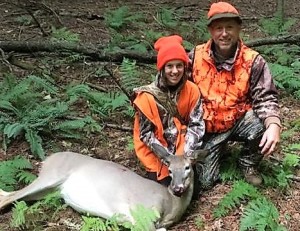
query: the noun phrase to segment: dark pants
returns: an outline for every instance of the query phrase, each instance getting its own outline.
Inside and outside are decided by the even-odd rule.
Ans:
[[[196,170],[198,174],[201,189],[208,189],[212,188],[215,183],[219,178],[220,159],[221,159],[224,150],[228,141],[236,141],[245,143],[241,152],[238,161],[239,166],[242,168],[257,166],[261,160],[263,156],[259,149],[259,143],[262,137],[264,131],[264,127],[261,121],[255,114],[251,109],[239,120],[233,128],[223,133],[205,134],[202,147],[209,150],[209,153],[205,160],[204,164],[196,164]]]
[[[155,172],[147,172],[146,175],[147,178],[151,180],[155,181],[167,187],[168,187],[171,181],[171,177],[169,176],[166,177],[161,180],[158,180],[157,177],[157,173]]]

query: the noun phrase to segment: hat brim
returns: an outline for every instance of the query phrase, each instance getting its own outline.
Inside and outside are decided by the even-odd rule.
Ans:
[[[215,20],[223,18],[233,18],[237,19],[240,24],[242,23],[242,20],[239,15],[231,13],[219,13],[221,14],[217,14],[208,19],[207,26],[208,26]]]

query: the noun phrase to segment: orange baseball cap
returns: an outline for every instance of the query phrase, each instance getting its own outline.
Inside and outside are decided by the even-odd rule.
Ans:
[[[239,13],[236,8],[227,2],[218,2],[212,4],[209,11],[207,15],[208,19],[208,27],[211,23],[211,22],[217,19],[224,18],[236,18],[240,24],[242,21]]]

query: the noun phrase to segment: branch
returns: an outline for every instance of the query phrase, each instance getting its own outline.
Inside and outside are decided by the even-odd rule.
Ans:
[[[133,128],[131,127],[127,127],[122,125],[110,124],[106,124],[105,123],[104,128],[111,128],[123,131],[127,131],[132,132]]]
[[[105,52],[102,47],[89,46],[81,44],[77,44],[65,42],[36,41],[0,41],[0,48],[7,52],[14,51],[22,53],[45,52],[73,52],[88,56],[91,60],[98,61],[123,62],[123,58],[133,59],[141,62],[142,63],[146,63],[150,64],[155,63],[156,59],[154,52],[150,52],[143,54],[131,51],[122,50],[117,52]]]
[[[252,40],[254,41],[245,42],[246,45],[250,47],[256,47],[266,45],[271,45],[282,44],[286,43],[291,44],[300,45],[300,34],[295,34],[291,35],[288,35],[276,37],[271,37],[262,39]]]
[[[104,51],[104,47],[89,46],[82,44],[77,44],[65,42],[38,41],[37,41],[0,41],[0,47],[3,51],[7,52],[14,51],[22,53],[45,52],[51,52],[55,53],[60,52],[73,52],[81,54],[87,56],[91,60],[95,61],[114,62],[122,62],[124,58],[136,60],[141,63],[152,64],[156,62],[156,55],[152,50],[146,53],[142,53],[126,50],[121,50],[117,52],[110,52]],[[283,43],[300,45],[300,34],[289,35],[276,37],[272,37],[245,42],[249,47],[256,47],[266,45],[285,44]]]
[[[128,97],[129,101],[131,98],[130,94],[128,93],[124,87],[120,84],[118,80],[114,75],[111,70],[106,66],[108,65],[105,65],[104,68],[112,78],[113,80],[120,89],[121,91],[122,89],[123,93]]]

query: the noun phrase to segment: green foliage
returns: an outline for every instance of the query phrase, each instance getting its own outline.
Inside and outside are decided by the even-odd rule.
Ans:
[[[104,17],[105,17],[105,22],[108,27],[118,30],[123,28],[129,24],[131,23],[135,23],[139,20],[143,18],[142,15],[135,12],[134,14],[130,12],[129,8],[126,6],[122,6],[122,7],[115,9],[117,10],[109,11],[107,12]]]
[[[245,231],[255,229],[253,230],[262,231],[268,230],[273,231],[283,231],[287,230],[286,228],[279,224],[279,213],[277,209],[272,202],[263,197],[254,200],[250,202],[249,203],[245,209],[241,218],[240,225],[240,231]]]
[[[173,29],[177,27],[179,23],[177,19],[176,21],[175,14],[175,9],[172,9],[160,8],[157,14],[157,20],[161,26],[163,26],[167,28],[171,28]]]
[[[20,201],[20,202],[15,203],[15,205],[13,209],[12,210],[12,217],[11,224],[10,222],[11,227],[18,228],[28,228],[24,225],[26,224],[26,220],[25,215],[29,208],[25,202],[24,201]]]
[[[58,28],[58,29],[52,26],[52,30],[51,39],[49,39],[53,42],[61,42],[78,43],[80,40],[79,35],[70,31],[66,28],[65,27],[61,28]]]
[[[142,34],[140,38],[135,35],[124,35],[114,30],[110,30],[111,35],[111,39],[109,44],[107,48],[105,48],[105,50],[115,52],[122,52],[122,49],[131,50],[140,53],[144,53],[144,54],[148,52],[148,48],[151,47],[151,46],[147,40],[141,38]]]
[[[31,16],[27,15],[22,15],[17,17],[16,17],[15,21],[21,25],[24,26],[28,26],[32,24],[33,20],[33,18]]]
[[[12,213],[11,227],[19,228],[23,229],[32,230],[33,226],[35,228],[40,225],[44,222],[49,218],[47,214],[52,214],[52,218],[61,210],[67,206],[62,205],[60,197],[58,192],[54,192],[46,195],[44,199],[40,200],[33,204],[34,205],[29,206],[23,201],[16,202],[14,207]],[[42,211],[49,210],[52,212],[46,214]]]
[[[15,159],[0,162],[0,188],[6,191],[14,191],[19,182],[26,183],[26,184],[31,182],[37,177],[28,171],[31,170],[32,166],[28,160],[23,157],[17,156],[13,158]]]
[[[151,230],[150,228],[152,227],[154,222],[158,220],[160,217],[160,215],[158,211],[153,209],[145,208],[145,207],[141,205],[137,205],[136,207],[130,210],[131,214],[135,221],[135,225],[134,223],[132,227],[131,225],[130,228],[132,231],[142,231]]]
[[[290,67],[289,67],[274,63],[272,63],[271,65],[270,63],[270,68],[275,81],[276,86],[282,89],[284,89],[289,93],[294,95],[295,97],[300,98],[300,80],[297,73],[296,74],[296,70]]]
[[[107,226],[103,220],[104,219],[99,218],[86,216],[82,216],[83,224],[80,230],[81,231],[104,231],[108,230]]]
[[[247,200],[254,199],[260,196],[260,194],[255,187],[243,181],[236,181],[233,186],[231,191],[224,196],[218,204],[218,205],[214,210],[214,217],[219,218],[224,216],[228,214],[228,212],[237,206],[239,206],[242,202],[243,201]]]
[[[133,116],[133,110],[126,95],[119,91],[112,91],[108,93],[104,92],[91,92],[87,94],[87,98],[89,101],[89,106],[92,112],[98,114],[101,118],[106,119],[110,117],[113,113],[116,114],[118,112],[122,114],[123,113],[131,117]]]
[[[120,83],[125,89],[127,91],[131,93],[134,88],[139,86],[141,85],[141,81],[140,74],[137,69],[136,63],[135,59],[134,61],[132,61],[126,58],[124,58],[120,67],[120,75],[121,73]]]
[[[0,85],[2,89],[0,96],[0,108],[3,109],[0,115],[0,130],[4,136],[4,141],[3,146],[6,147],[12,139],[19,137],[25,137],[26,141],[30,144],[31,153],[44,160],[45,154],[43,147],[43,135],[47,135],[55,133],[67,138],[80,138],[79,134],[82,135],[82,131],[88,132],[93,131],[100,131],[101,127],[90,116],[73,118],[68,117],[72,115],[75,117],[79,111],[72,111],[72,105],[87,93],[89,89],[80,85],[77,87],[68,87],[66,97],[62,98],[58,89],[49,81],[32,75],[18,82],[13,76],[8,75]]]
[[[279,35],[283,33],[285,33],[296,23],[296,19],[292,18],[289,18],[285,19],[281,17],[281,12],[277,11],[272,18],[268,19],[264,18],[259,20],[259,24],[261,28],[262,31],[269,35]]]
[[[153,223],[158,220],[160,216],[158,211],[152,209],[148,209],[141,205],[137,205],[136,207],[131,210],[131,214],[135,221],[134,225],[130,221],[121,222],[125,219],[122,214],[116,214],[110,218],[104,221],[103,219],[86,216],[82,216],[83,224],[80,230],[83,231],[95,231],[122,230],[125,228],[132,231],[149,231],[153,229]]]
[[[223,182],[230,181],[240,180],[241,178],[241,174],[239,169],[237,165],[238,156],[239,156],[241,151],[239,146],[232,146],[230,147],[230,151],[229,153],[225,153],[223,157],[222,164],[220,168],[220,177]]]
[[[262,164],[262,176],[264,180],[264,185],[272,187],[276,187],[282,190],[284,190],[288,189],[291,182],[290,178],[293,174],[299,164],[300,160],[299,156],[297,154],[293,153],[293,148],[295,148],[299,151],[299,144],[292,144],[287,147],[283,147],[284,155],[282,162],[276,165],[270,163],[266,161],[265,160]]]
[[[204,222],[200,216],[197,216],[194,220],[194,222],[198,230],[204,230],[205,225]]]

